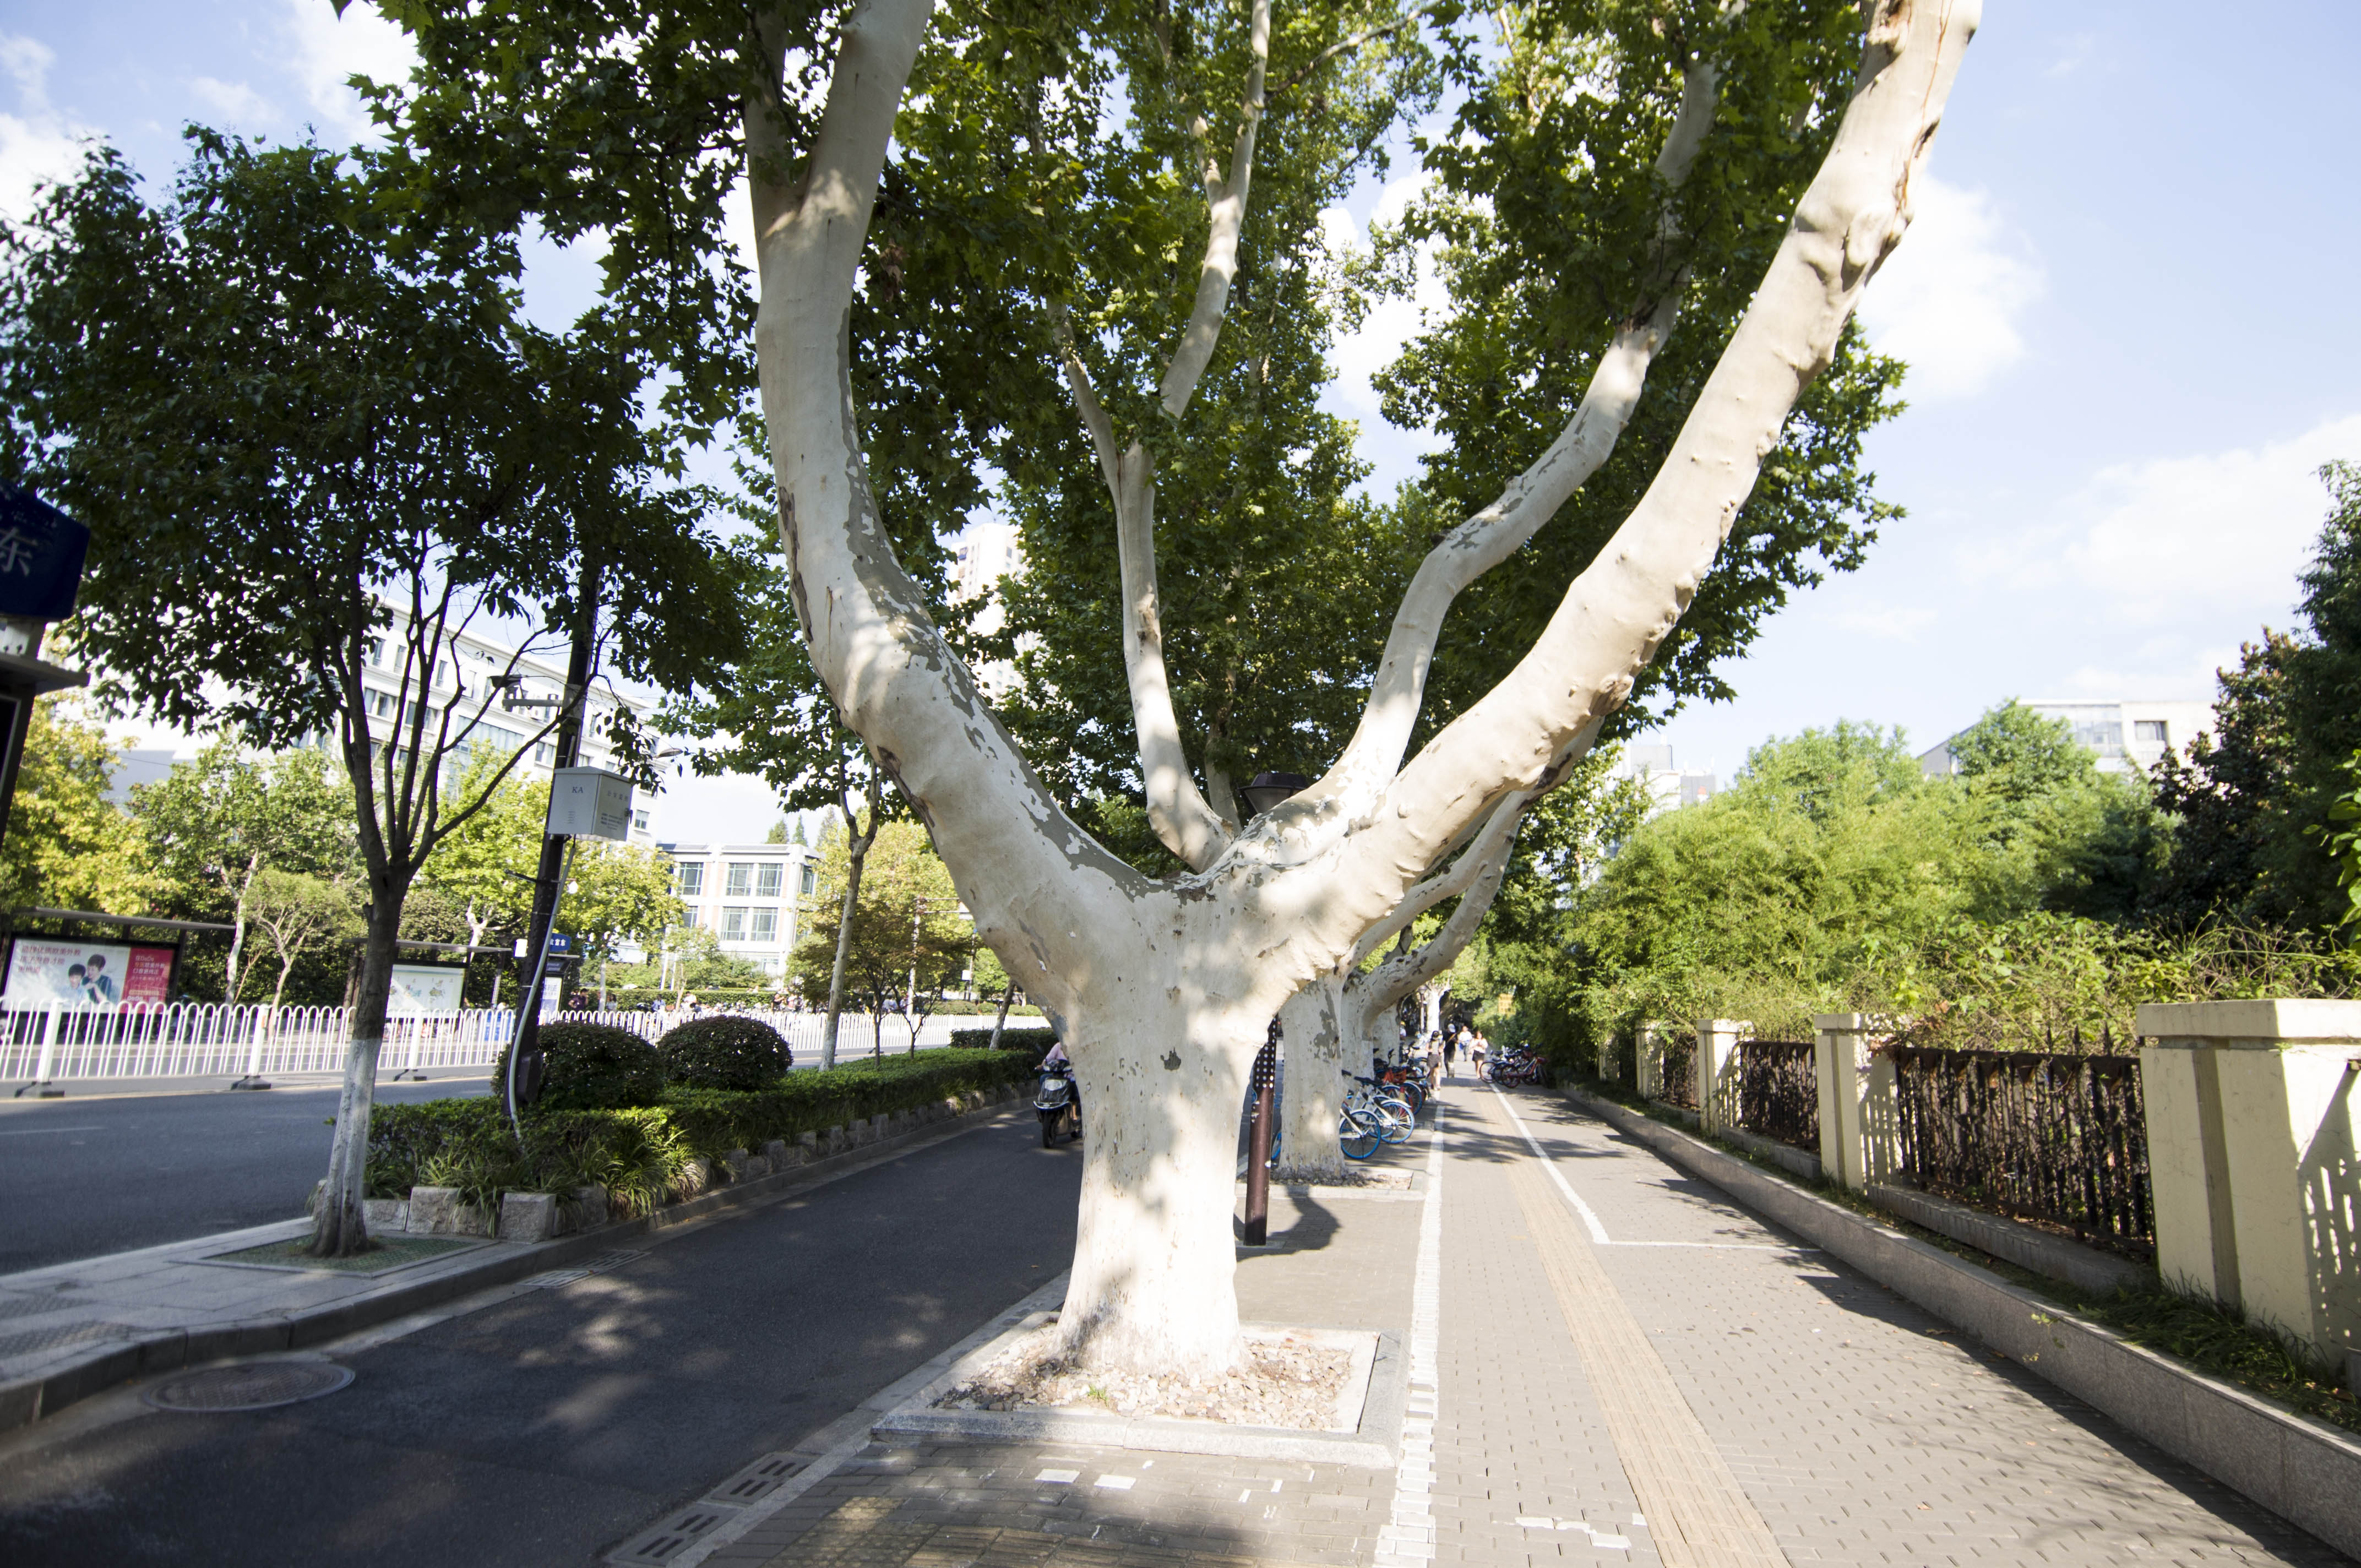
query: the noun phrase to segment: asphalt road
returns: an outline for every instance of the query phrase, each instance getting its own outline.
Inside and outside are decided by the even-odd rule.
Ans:
[[[585,1564],[763,1453],[787,1448],[984,1323],[1066,1266],[1071,1252],[1081,1161],[1078,1146],[1042,1150],[1030,1114],[972,1129],[777,1205],[651,1243],[645,1257],[560,1288],[539,1290],[340,1358],[357,1377],[338,1394],[267,1412],[203,1415],[150,1411],[120,1390],[0,1445],[0,1560],[16,1568],[73,1564],[399,1565]]]
[[[100,1098],[82,1095],[54,1101],[0,1101],[0,1275],[295,1217],[326,1167],[338,1091],[333,1086]],[[379,1084],[379,1102],[404,1102],[487,1091],[485,1079]]]

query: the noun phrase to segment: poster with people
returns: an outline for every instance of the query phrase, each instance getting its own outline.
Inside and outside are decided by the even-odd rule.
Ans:
[[[169,1000],[176,951],[174,948],[68,941],[20,936],[12,945],[5,989],[0,998],[12,1006],[38,1006],[54,1003],[85,1006],[116,1006],[137,1003],[161,1005]]]

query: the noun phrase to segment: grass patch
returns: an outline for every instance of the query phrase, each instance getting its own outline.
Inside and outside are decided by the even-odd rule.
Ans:
[[[359,1275],[387,1272],[484,1245],[481,1239],[459,1237],[396,1236],[375,1239],[369,1251],[350,1256],[329,1258],[313,1256],[304,1249],[310,1245],[307,1237],[271,1243],[207,1257],[204,1261]]]
[[[2303,1345],[2220,1305],[2156,1287],[2125,1289],[2103,1296],[2088,1294],[1893,1214],[1838,1181],[1804,1182],[1788,1170],[1751,1150],[1703,1135],[1620,1083],[1581,1079],[1575,1084],[1585,1092],[1671,1125],[1781,1180],[1992,1272],[2011,1284],[2150,1350],[2301,1414],[2347,1431],[2361,1434],[2361,1401]]]

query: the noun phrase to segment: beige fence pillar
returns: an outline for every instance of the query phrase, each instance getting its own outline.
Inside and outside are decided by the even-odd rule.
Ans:
[[[1708,1131],[1737,1124],[1740,1063],[1736,1047],[1740,1040],[1752,1035],[1752,1022],[1724,1019],[1698,1020],[1695,1058],[1696,1096],[1702,1128]]]
[[[2311,1343],[2334,1364],[2361,1343],[2361,1002],[2267,999],[2142,1006],[2136,1027],[2150,1041],[2141,1051],[2142,1083],[2156,1218],[2158,1271],[2167,1283],[2213,1297]]]
[[[1663,1095],[1664,1050],[1662,1038],[1656,1025],[1642,1024],[1637,1028],[1634,1047],[1636,1089],[1643,1099],[1661,1100]]]
[[[1894,1100],[1894,1066],[1890,1058],[1874,1054],[1871,1015],[1856,1014],[1814,1015],[1822,1171],[1826,1178],[1857,1191],[1890,1179],[1899,1168],[1899,1143]]]

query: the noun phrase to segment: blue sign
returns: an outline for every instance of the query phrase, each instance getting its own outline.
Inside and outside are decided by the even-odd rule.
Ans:
[[[74,609],[91,531],[21,488],[0,486],[0,614],[53,622],[69,617]]]
[[[549,938],[548,951],[554,956],[571,952],[572,938],[568,934],[553,932]]]

